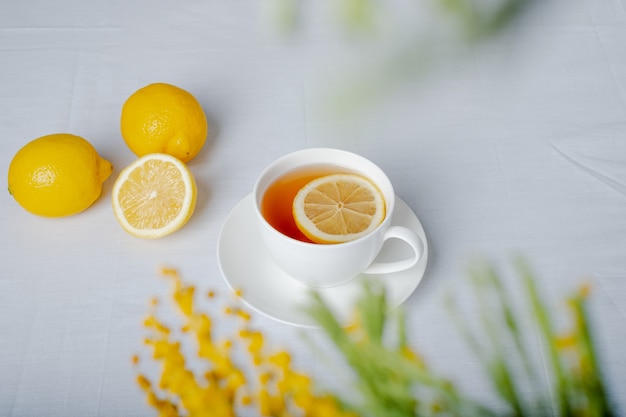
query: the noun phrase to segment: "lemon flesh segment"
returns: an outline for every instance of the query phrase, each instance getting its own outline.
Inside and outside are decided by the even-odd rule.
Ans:
[[[122,227],[129,233],[135,236],[145,238],[159,238],[170,234],[180,229],[189,219],[193,213],[196,201],[197,189],[193,176],[185,164],[176,158],[165,154],[149,154],[135,161],[121,172],[113,187],[112,200],[115,215]]]
[[[377,187],[369,179],[357,174],[333,174],[318,178],[308,183],[297,193],[293,203],[293,216],[297,226],[309,239],[316,243],[340,243],[354,240],[366,235],[378,227],[385,217],[385,204],[383,196]]]

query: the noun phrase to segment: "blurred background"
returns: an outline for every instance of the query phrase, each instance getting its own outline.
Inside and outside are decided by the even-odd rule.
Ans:
[[[163,263],[179,268],[184,279],[205,290],[229,294],[215,259],[217,240],[225,217],[251,190],[257,174],[276,157],[304,147],[334,146],[357,152],[377,162],[389,175],[399,196],[418,214],[429,239],[430,258],[427,275],[405,305],[411,340],[433,368],[458,381],[459,387],[481,400],[498,405],[479,364],[463,344],[443,305],[446,294],[457,294],[472,318],[477,309],[468,291],[467,261],[483,255],[500,267],[505,281],[516,295],[520,284],[510,262],[514,254],[523,254],[538,274],[540,290],[558,315],[563,311],[563,297],[585,281],[591,283],[590,314],[613,399],[623,411],[626,407],[620,390],[626,383],[624,300],[626,296],[626,201],[626,6],[623,0],[266,0],[258,1],[174,0],[30,0],[0,4],[0,181],[6,181],[6,168],[17,150],[28,141],[51,132],[69,132],[86,137],[115,167],[101,198],[87,213],[53,222],[25,213],[6,192],[0,195],[0,416],[74,416],[152,415],[135,383],[130,357],[143,349],[141,321],[151,296],[167,294],[168,287],[153,272]],[[139,241],[121,232],[111,212],[109,198],[114,177],[136,158],[124,145],[119,132],[120,109],[127,96],[150,82],[169,82],[193,92],[210,118],[210,141],[190,165],[199,185],[198,207],[189,225],[160,242]],[[346,369],[328,367],[326,339],[313,331],[310,345],[302,342],[302,331],[259,316],[254,320],[276,344],[296,351],[295,364],[312,372],[324,386],[342,388]],[[207,305],[209,311],[219,315],[219,307]]]

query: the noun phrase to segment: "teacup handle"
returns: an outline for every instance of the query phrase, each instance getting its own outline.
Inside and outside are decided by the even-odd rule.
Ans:
[[[424,244],[422,240],[413,230],[400,226],[390,226],[386,231],[383,237],[383,242],[393,238],[399,239],[405,242],[413,249],[414,255],[408,259],[391,262],[376,262],[369,265],[363,272],[366,274],[387,274],[402,271],[413,267],[419,260],[422,256],[424,251]]]

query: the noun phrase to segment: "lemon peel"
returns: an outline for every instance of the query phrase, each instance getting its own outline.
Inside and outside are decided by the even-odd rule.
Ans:
[[[206,116],[200,104],[192,94],[182,88],[166,83],[153,83],[139,89],[129,96],[123,105],[121,113],[120,128],[124,140],[130,149],[139,157],[152,153],[164,153],[174,156],[184,162],[188,162],[196,156],[205,144],[208,132],[208,124]]]
[[[101,157],[91,143],[79,136],[66,133],[56,133],[40,137],[28,143],[17,152],[10,163],[8,174],[8,191],[23,208],[31,213],[46,217],[60,217],[74,215],[90,207],[101,195],[102,185],[112,172],[113,166],[109,161]]]

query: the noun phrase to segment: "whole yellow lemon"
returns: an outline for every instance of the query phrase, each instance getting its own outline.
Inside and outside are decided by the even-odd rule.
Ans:
[[[58,133],[41,137],[30,142],[18,151],[10,163],[8,174],[8,189],[18,203],[26,210],[37,215],[49,217],[58,217],[72,215],[84,210],[93,204],[101,194],[102,185],[112,172],[112,164],[99,156],[95,148],[85,138],[65,133]]]
[[[128,147],[139,157],[152,153],[165,153],[187,162],[196,156],[206,142],[208,131],[208,124],[206,116],[201,106],[194,96],[185,90],[173,85],[162,83],[156,83],[145,86],[133,93],[124,103],[121,115],[121,133]]]

